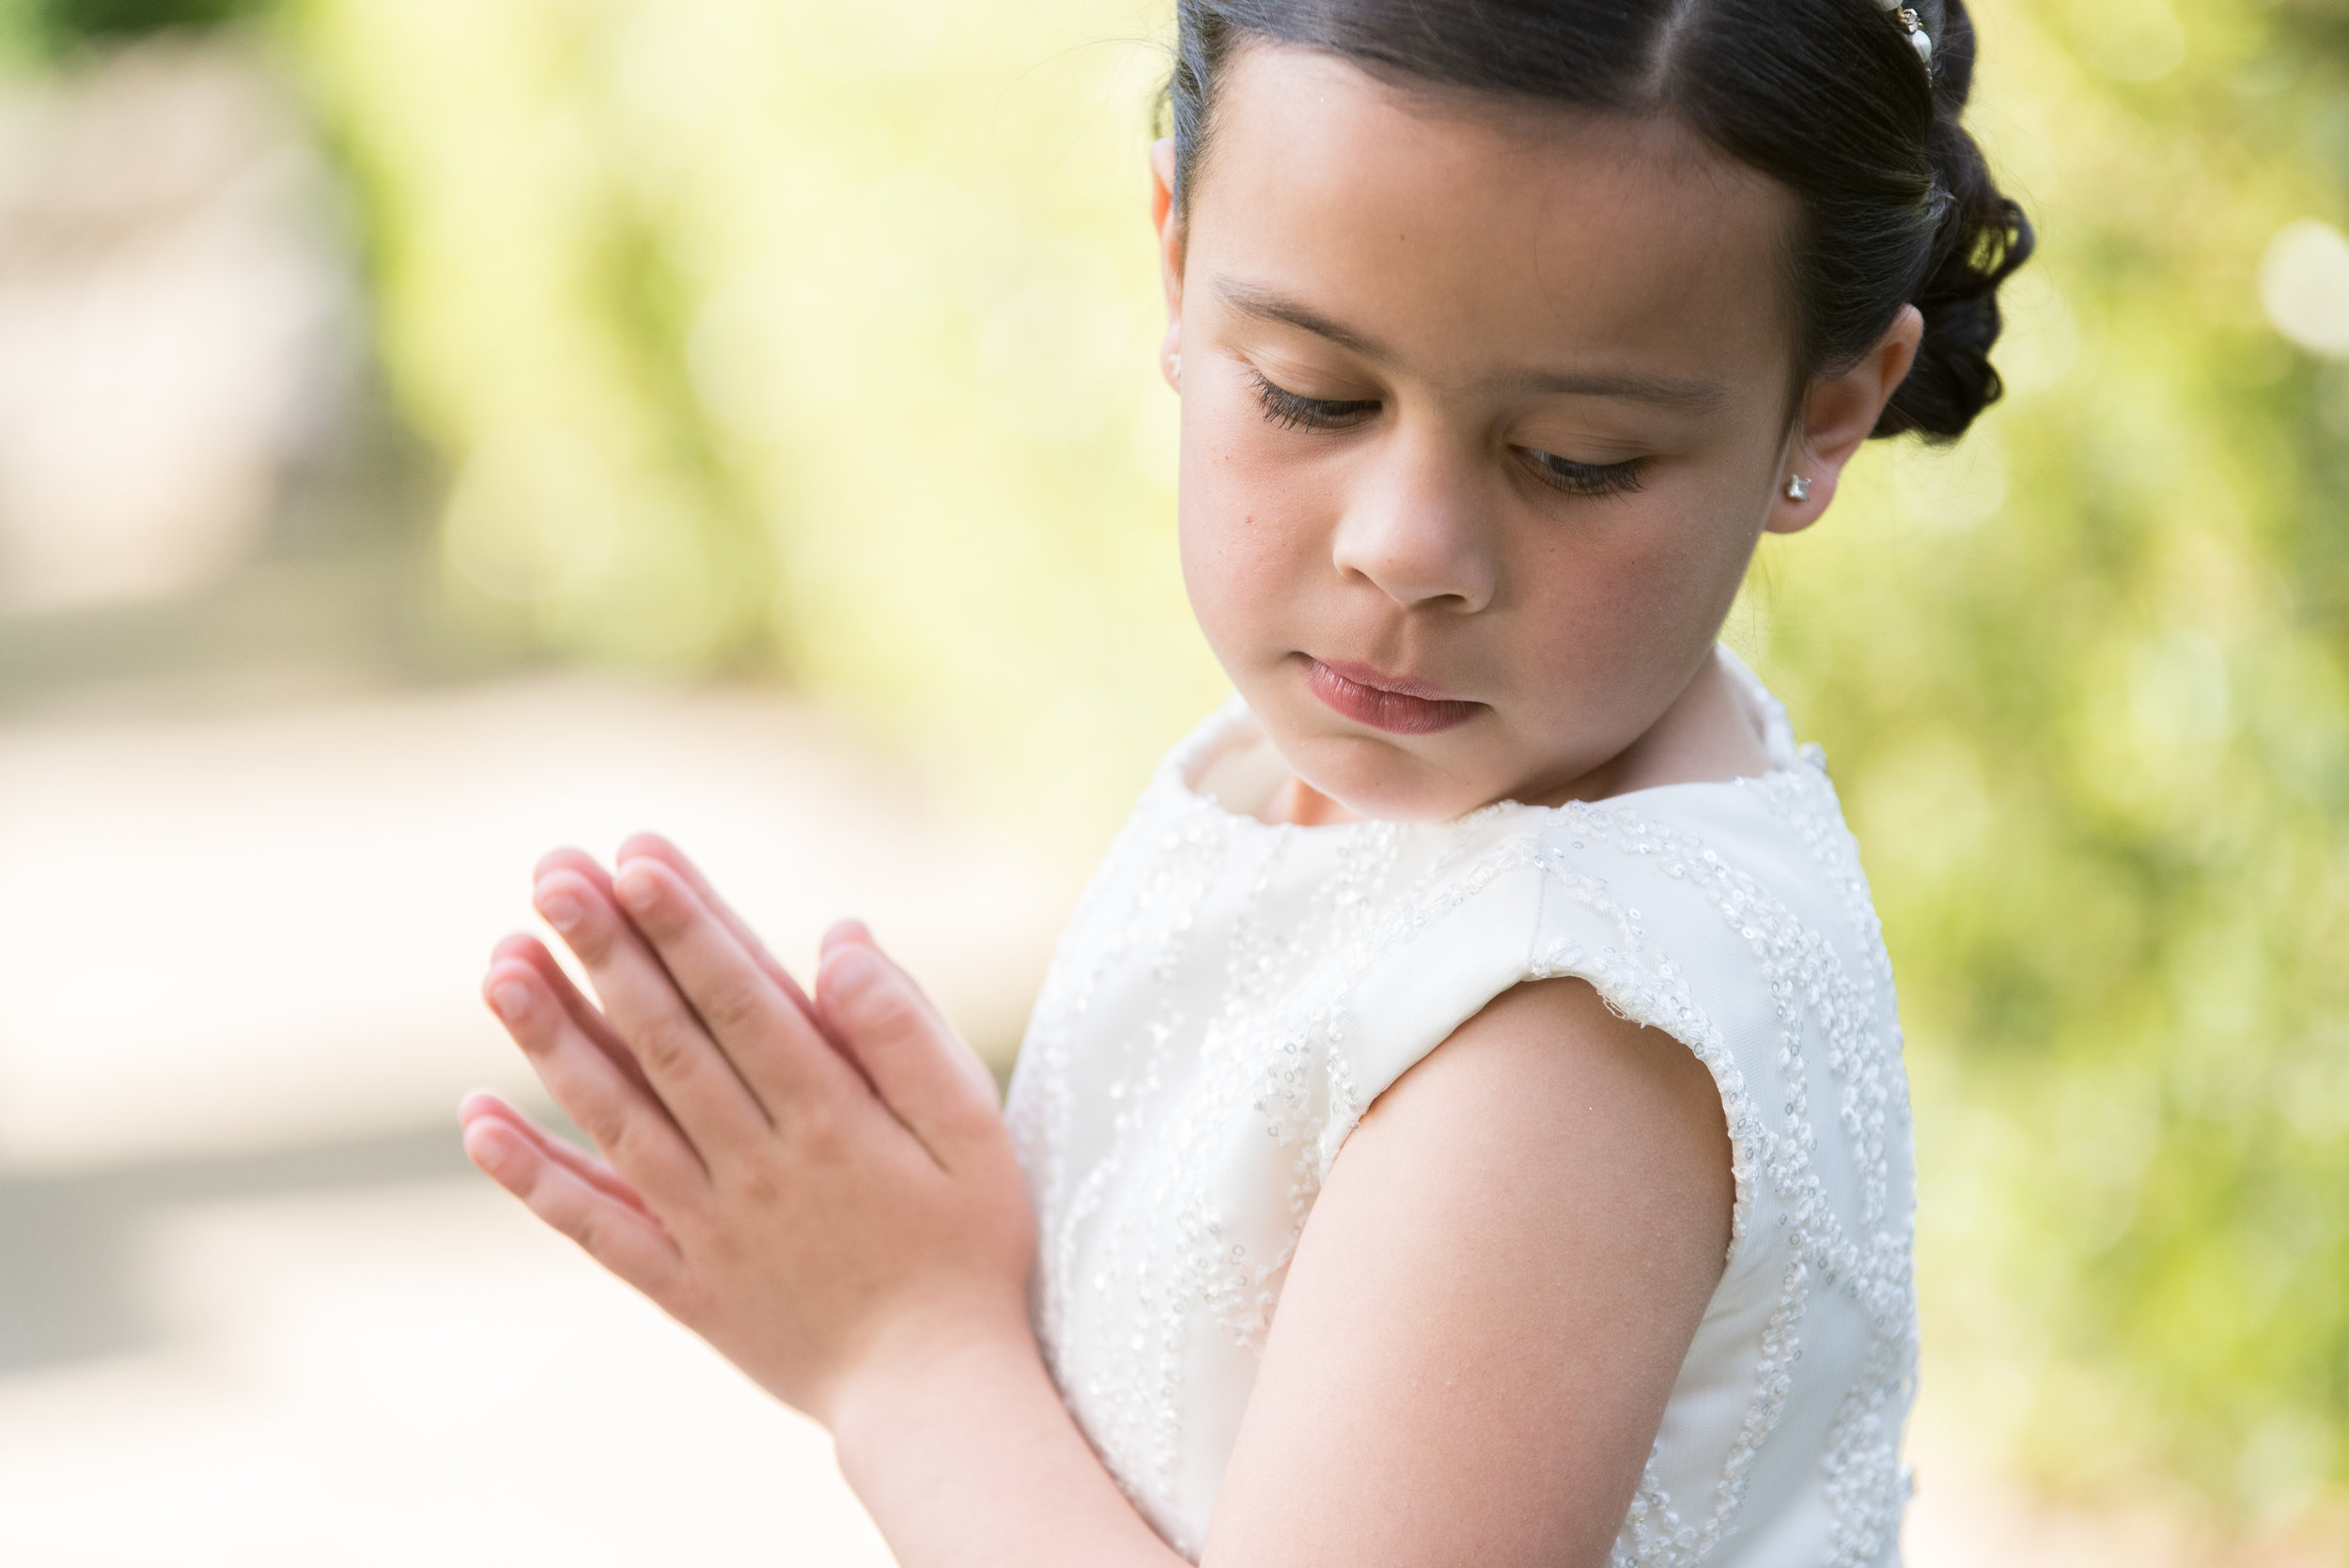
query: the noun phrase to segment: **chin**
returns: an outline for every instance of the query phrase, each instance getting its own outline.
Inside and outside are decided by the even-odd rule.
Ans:
[[[1326,734],[1280,747],[1294,771],[1310,786],[1359,815],[1380,820],[1414,822],[1448,820],[1469,813],[1506,793],[1500,787],[1485,792],[1391,742],[1372,736]]]

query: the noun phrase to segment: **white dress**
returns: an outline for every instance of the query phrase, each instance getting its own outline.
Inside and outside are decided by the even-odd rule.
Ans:
[[[1376,1095],[1490,1000],[1527,979],[1581,976],[1621,1015],[1680,1039],[1709,1067],[1723,1098],[1736,1188],[1728,1265],[1683,1365],[1610,1562],[1639,1568],[1778,1568],[1895,1563],[1907,1484],[1898,1448],[1916,1368],[1911,1131],[1891,977],[1872,899],[1818,750],[1795,746],[1782,709],[1732,658],[1766,731],[1772,770],[1761,778],[1665,786],[1555,809],[1501,802],[1449,823],[1273,826],[1226,809],[1194,783],[1247,747],[1271,754],[1237,698],[1169,754],[1097,874],[1058,949],[1018,1062],[1007,1110],[1040,1222],[1035,1325],[1064,1398],[1126,1493],[1174,1549],[1197,1560],[1295,1244],[1334,1156]]]

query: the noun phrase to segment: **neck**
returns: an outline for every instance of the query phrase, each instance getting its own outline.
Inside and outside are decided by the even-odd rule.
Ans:
[[[1361,815],[1292,774],[1276,793],[1267,817],[1272,822],[1312,827],[1366,820]]]

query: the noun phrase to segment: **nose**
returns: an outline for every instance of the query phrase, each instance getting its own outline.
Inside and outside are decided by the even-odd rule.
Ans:
[[[1390,461],[1363,474],[1348,498],[1333,541],[1333,564],[1346,578],[1369,582],[1401,607],[1470,613],[1486,608],[1497,593],[1499,572],[1477,464],[1466,455],[1448,452],[1436,442],[1396,442]]]

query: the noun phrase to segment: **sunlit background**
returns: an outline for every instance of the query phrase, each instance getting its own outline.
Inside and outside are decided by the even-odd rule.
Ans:
[[[9,1563],[885,1563],[823,1441],[465,1172],[450,1113],[465,1087],[526,1081],[473,998],[487,945],[520,921],[536,853],[659,825],[692,846],[791,955],[840,912],[865,914],[1001,1065],[1075,888],[1153,759],[1221,690],[1185,611],[1172,552],[1174,402],[1158,382],[1143,153],[1167,8],[1147,0],[0,0],[0,1560]],[[2006,401],[1955,451],[1873,450],[1827,528],[1768,547],[1730,632],[1828,750],[1865,849],[1902,984],[1921,1138],[1926,1355],[1913,1563],[2295,1565],[2349,1561],[2349,0],[1987,0],[1976,127],[2045,239],[2012,294]]]

